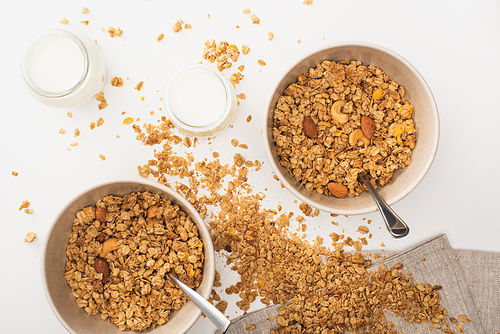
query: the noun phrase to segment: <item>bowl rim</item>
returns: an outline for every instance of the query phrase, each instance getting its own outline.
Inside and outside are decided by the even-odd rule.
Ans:
[[[371,213],[378,210],[375,202],[370,206],[358,209],[337,209],[324,205],[318,203],[303,195],[292,186],[287,180],[275,162],[274,157],[271,151],[271,146],[274,145],[274,141],[268,139],[273,136],[268,134],[269,124],[269,110],[276,107],[271,105],[274,95],[283,79],[296,67],[304,60],[320,52],[332,49],[347,47],[361,47],[373,49],[388,54],[399,61],[410,70],[420,83],[423,89],[429,98],[431,113],[435,119],[433,132],[437,133],[431,144],[431,152],[429,158],[416,178],[401,193],[385,201],[390,205],[397,203],[411,193],[423,179],[432,165],[438,148],[440,133],[440,124],[438,111],[436,102],[431,90],[424,78],[412,64],[399,54],[385,47],[373,43],[354,41],[344,41],[330,44],[316,48],[309,52],[300,56],[300,59],[294,62],[285,69],[281,74],[268,95],[266,102],[265,116],[263,122],[264,127],[263,132],[266,154],[273,170],[278,176],[280,181],[294,196],[313,207],[329,213],[347,215],[357,215]]]
[[[170,195],[174,197],[176,202],[180,203],[186,207],[193,209],[189,214],[194,216],[193,218],[200,222],[198,228],[202,230],[206,235],[210,243],[204,243],[204,261],[209,260],[214,265],[210,266],[211,271],[215,274],[215,253],[213,244],[211,240],[210,234],[201,216],[191,203],[170,187],[157,183],[146,180],[130,179],[115,179],[109,181],[96,183],[80,191],[71,197],[66,203],[58,212],[57,216],[53,219],[49,230],[43,243],[42,252],[40,260],[40,269],[43,287],[45,296],[53,313],[66,330],[71,333],[77,334],[61,314],[55,305],[49,290],[45,265],[49,240],[55,228],[56,223],[70,206],[74,202],[84,195],[100,187],[121,183],[137,184],[155,188],[166,192]],[[185,325],[180,334],[185,333],[192,327],[202,314],[202,311],[197,307],[195,312],[190,320],[185,322]],[[203,297],[208,300],[214,283],[214,275],[208,275],[208,284],[210,287],[204,294],[200,293]],[[188,303],[193,303],[189,299]]]

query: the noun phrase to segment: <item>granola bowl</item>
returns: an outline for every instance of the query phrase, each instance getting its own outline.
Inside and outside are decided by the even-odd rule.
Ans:
[[[273,169],[285,187],[301,200],[311,206],[333,214],[354,215],[377,211],[374,201],[358,180],[357,175],[361,173],[370,173],[373,179],[382,176],[376,180],[379,193],[390,206],[407,196],[422,180],[431,166],[437,151],[439,136],[439,118],[436,103],[428,85],[416,69],[406,60],[392,51],[373,44],[357,42],[335,44],[313,52],[295,64],[279,79],[267,102],[268,111],[264,118],[264,137],[267,154]],[[399,164],[398,169],[392,170],[394,164]],[[359,134],[359,138],[350,134]]]
[[[208,300],[213,287],[215,272],[214,249],[208,230],[199,214],[191,204],[175,191],[165,186],[142,180],[121,180],[98,185],[83,191],[68,203],[55,220],[44,245],[41,267],[43,285],[47,299],[55,315],[69,333],[121,333],[124,329],[123,324],[140,324],[155,321],[156,327],[145,328],[144,333],[186,333],[194,324],[202,313],[194,303],[174,288],[174,284],[167,279],[170,269],[181,279],[182,274],[189,281],[188,274],[197,280],[197,292]],[[82,229],[104,226],[101,233],[107,236],[101,240],[95,232],[88,232],[79,247],[83,252],[97,245],[94,252],[83,258],[77,267],[78,275],[67,262],[74,250],[74,234]],[[119,216],[111,206],[106,206],[103,220],[98,210],[108,203],[105,199],[110,199],[109,204],[124,208]],[[113,236],[118,245],[105,254],[106,243]],[[106,312],[88,316],[97,305],[107,305]],[[98,258],[109,266],[108,276],[98,269]],[[191,267],[179,265],[181,253],[190,258]],[[125,247],[125,238],[119,239],[125,235],[131,235],[131,242],[136,242],[135,246]],[[131,212],[132,218],[127,218],[125,210],[148,214],[143,216]],[[120,233],[109,235],[115,228],[119,228],[120,222],[124,223]],[[151,204],[153,198],[159,204],[146,207],[146,197]],[[96,207],[94,216],[83,208]],[[116,322],[112,323],[101,318],[113,319],[116,313]],[[179,244],[189,248],[176,251]],[[127,288],[127,283],[134,283],[133,288]],[[82,217],[82,213],[87,214],[88,219]],[[97,240],[104,242],[101,247]],[[125,284],[120,283],[120,279],[124,279]],[[132,204],[125,208],[126,202]],[[163,307],[159,312],[158,304]],[[161,316],[154,319],[156,313]]]

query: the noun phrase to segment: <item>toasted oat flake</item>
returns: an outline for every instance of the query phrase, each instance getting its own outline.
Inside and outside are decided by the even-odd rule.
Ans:
[[[24,201],[23,201],[19,209],[20,212],[21,210],[29,207],[30,206],[30,202],[26,200]]]
[[[72,116],[74,115],[70,112],[67,112],[67,116],[70,118],[74,117]]]
[[[459,315],[458,318],[459,321],[464,322],[470,322],[469,318],[468,317],[463,315]]]
[[[33,242],[36,238],[36,233],[32,232],[28,232],[26,235],[26,236],[24,240],[25,243],[29,243]]]
[[[255,14],[251,14],[251,17],[250,15],[253,24],[260,24],[260,20]]]
[[[60,134],[64,135],[66,132],[67,131],[61,128],[59,131],[59,135]]]
[[[250,51],[250,47],[246,45],[243,45],[242,47],[242,51],[243,55],[247,55]]]
[[[87,7],[83,7],[82,10],[82,14],[86,14],[89,13],[89,9]]]
[[[77,137],[81,134],[80,133],[79,129],[75,129],[74,133],[74,137]]]
[[[267,63],[263,60],[261,59],[260,58],[257,62],[259,66],[265,66],[266,64]]]
[[[105,155],[101,154],[99,154],[99,158],[104,161],[106,160],[106,159]]]
[[[268,32],[268,40],[271,41],[273,40],[274,36],[275,35],[271,32]]]
[[[135,120],[131,117],[128,117],[124,119],[123,124],[128,125],[132,124],[134,121]]]
[[[308,6],[313,4],[313,0],[304,0],[303,3],[304,5]]]
[[[12,171],[12,175],[16,177],[20,174],[16,171]]]
[[[243,9],[242,13],[243,11],[243,14],[248,14],[252,11],[248,8],[244,8],[246,9]]]
[[[91,122],[89,128],[90,126],[91,131],[92,130],[96,127],[96,123],[95,122]]]
[[[301,44],[301,40],[300,37],[297,41],[297,44]]]
[[[240,65],[238,68],[238,69],[241,73],[245,68],[245,66],[244,65]]]
[[[237,139],[233,139],[232,138],[231,143],[234,147],[237,147],[239,145],[239,141]]]
[[[142,87],[143,89],[144,84],[144,83],[145,82],[141,81],[133,88],[139,91],[141,91]]]
[[[192,25],[187,23],[184,25],[184,29],[192,29]]]
[[[67,25],[69,22],[67,18],[65,17],[64,17],[60,19],[60,23],[64,25]]]
[[[71,147],[75,147],[78,146],[78,142],[76,141],[72,142],[70,144]]]
[[[124,80],[120,77],[114,77],[111,81],[111,85],[115,87],[122,87],[124,83]]]
[[[99,118],[97,122],[97,127],[99,127],[104,124],[104,122],[103,118]]]
[[[368,227],[364,226],[359,226],[357,231],[362,234],[368,234],[369,232],[369,231]]]
[[[108,105],[103,92],[99,92],[94,96],[96,100],[100,102],[100,104],[98,106],[99,110],[101,110],[107,107]]]
[[[159,34],[157,38],[157,42],[159,42],[163,40],[164,38],[164,34]]]
[[[237,94],[237,98],[244,100],[246,99],[246,95],[243,93],[239,93],[241,94]]]
[[[245,330],[250,331],[254,331],[252,330],[256,329],[256,326],[252,324],[249,324],[245,326]]]
[[[248,145],[244,144],[240,144],[239,147],[244,149],[248,149]]]
[[[33,209],[25,209],[24,212],[28,214],[32,214],[33,213]]]

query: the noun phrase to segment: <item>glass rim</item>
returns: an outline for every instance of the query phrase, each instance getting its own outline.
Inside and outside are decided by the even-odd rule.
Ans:
[[[21,70],[25,82],[32,91],[44,97],[53,98],[60,98],[68,95],[78,90],[84,84],[89,72],[89,55],[87,49],[78,37],[70,31],[63,29],[49,29],[36,34],[28,43],[23,53],[21,60]],[[72,87],[66,90],[57,92],[48,91],[43,89],[34,83],[30,76],[29,65],[28,63],[33,49],[39,42],[52,35],[64,35],[74,41],[82,53],[84,64],[82,75],[77,83]]]

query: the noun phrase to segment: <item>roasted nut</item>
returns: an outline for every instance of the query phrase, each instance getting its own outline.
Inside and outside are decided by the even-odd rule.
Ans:
[[[365,146],[369,145],[370,144],[370,140],[363,134],[362,130],[358,128],[351,132],[351,133],[349,136],[349,144],[352,146],[356,146],[359,140],[360,141],[361,140]]]
[[[95,216],[97,220],[98,220],[102,223],[105,223],[106,221],[106,217],[107,213],[106,209],[102,208],[97,208],[95,212]]]
[[[333,196],[340,198],[344,198],[348,193],[348,188],[344,185],[343,185],[339,183],[331,182],[329,183],[328,184],[328,189]]]
[[[102,279],[102,283],[105,284],[108,282],[109,276],[109,266],[106,260],[100,257],[98,257],[97,259],[96,257],[94,264],[95,270],[103,275]]]
[[[312,119],[308,116],[307,115],[304,119],[303,124],[303,130],[305,135],[310,138],[314,138],[317,137],[317,128]]]
[[[334,103],[331,108],[331,114],[332,118],[336,121],[341,125],[342,125],[348,122],[349,118],[350,117],[346,114],[342,113],[341,110],[344,106],[345,105],[345,101],[343,100],[339,100]]]
[[[370,117],[366,116],[362,116],[360,121],[361,125],[361,128],[363,133],[367,139],[371,139],[373,137],[375,130],[375,126],[374,122]]]
[[[158,209],[159,205],[159,203],[157,204],[152,206],[148,209],[147,214],[147,218],[154,218]]]
[[[117,249],[118,247],[118,239],[114,238],[110,238],[103,243],[102,248],[100,255],[103,258],[105,258],[106,254]]]

